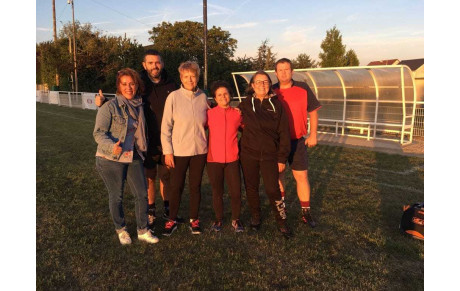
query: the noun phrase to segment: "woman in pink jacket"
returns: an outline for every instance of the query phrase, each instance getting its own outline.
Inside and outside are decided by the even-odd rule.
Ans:
[[[244,229],[239,219],[241,208],[241,180],[239,162],[237,133],[241,124],[242,118],[240,112],[234,108],[230,107],[231,92],[232,92],[230,85],[224,81],[215,81],[211,87],[211,94],[215,99],[217,106],[207,111],[207,119],[209,131],[209,142],[207,160],[207,170],[210,183],[212,188],[213,206],[217,220],[212,225],[211,230],[217,232],[222,230],[223,212],[224,177],[230,193],[231,200],[232,218],[232,226],[235,232],[242,232]]]

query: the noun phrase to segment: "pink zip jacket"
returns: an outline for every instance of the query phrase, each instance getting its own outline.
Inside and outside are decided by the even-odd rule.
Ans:
[[[238,129],[241,125],[242,119],[241,113],[233,108],[229,107],[225,109],[219,106],[217,106],[207,111],[209,134],[209,142],[207,160],[208,162],[229,163],[238,160],[238,142],[237,135]]]

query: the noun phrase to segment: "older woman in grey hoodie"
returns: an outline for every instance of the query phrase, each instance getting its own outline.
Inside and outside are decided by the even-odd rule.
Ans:
[[[198,215],[201,196],[201,183],[203,171],[206,163],[207,153],[207,139],[205,130],[205,126],[207,121],[207,111],[209,107],[205,93],[197,87],[200,71],[198,63],[188,61],[181,64],[179,68],[181,82],[182,84],[181,88],[170,93],[165,104],[161,128],[161,140],[165,162],[164,164],[171,169],[170,183],[171,187],[170,194],[170,220],[166,222],[165,229],[163,235],[168,236],[177,228],[177,222],[176,220],[187,171],[189,168],[190,208],[190,227],[192,234],[201,234],[200,224]]]

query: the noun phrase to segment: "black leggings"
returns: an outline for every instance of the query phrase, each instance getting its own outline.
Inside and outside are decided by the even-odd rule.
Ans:
[[[189,211],[190,215],[190,219],[198,219],[199,208],[201,199],[201,182],[204,169],[206,162],[207,154],[201,154],[203,155],[188,156],[184,157],[174,156],[175,168],[170,169],[170,220],[176,220],[180,204],[187,171],[189,168],[189,181],[190,203],[190,207]]]
[[[269,199],[275,218],[279,225],[283,226],[285,224],[286,218],[284,203],[281,198],[281,194],[278,181],[279,175],[278,168],[278,164],[276,160],[269,160],[261,161],[242,155],[240,158],[242,168],[246,191],[248,205],[251,215],[254,220],[260,220],[260,213],[261,213],[259,192],[260,176],[262,176],[266,193]]]
[[[241,182],[239,162],[238,160],[230,163],[223,163],[207,162],[207,170],[209,179],[212,189],[213,206],[217,221],[222,221],[223,217],[223,205],[224,183],[224,176],[228,187],[231,200],[232,220],[236,220],[239,219],[241,208],[241,188],[240,186]]]

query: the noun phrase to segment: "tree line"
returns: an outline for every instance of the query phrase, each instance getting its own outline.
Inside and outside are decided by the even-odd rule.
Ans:
[[[130,38],[110,36],[105,35],[88,23],[84,24],[76,21],[77,61],[79,91],[96,92],[101,89],[105,92],[115,92],[114,86],[117,72],[122,68],[127,67],[140,71],[143,54],[146,49],[153,48],[161,52],[165,63],[165,68],[170,76],[179,84],[179,74],[177,69],[182,61],[192,60],[203,66],[204,58],[203,23],[187,21],[171,23],[163,22],[154,27],[149,32],[151,45],[143,46]],[[272,70],[277,58],[277,54],[267,39],[262,41],[254,57],[234,57],[234,53],[237,47],[237,40],[231,37],[231,33],[213,25],[208,31],[208,85],[217,80],[225,80],[233,84],[232,72],[258,70]],[[73,37],[72,23],[66,23],[60,31],[56,42],[52,41],[41,42],[36,45],[36,84],[48,84],[50,89],[55,88],[64,91],[71,91],[73,80],[73,59],[71,41]],[[342,42],[342,36],[339,30],[335,26],[326,32],[326,36],[322,42],[318,62],[314,61],[308,53],[302,53],[292,60],[294,68],[336,67],[351,66],[359,66],[359,60],[353,49],[346,51],[346,47]],[[236,80],[244,86],[246,82],[242,80]],[[203,88],[203,77],[198,85]],[[55,74],[60,76],[58,85]]]

